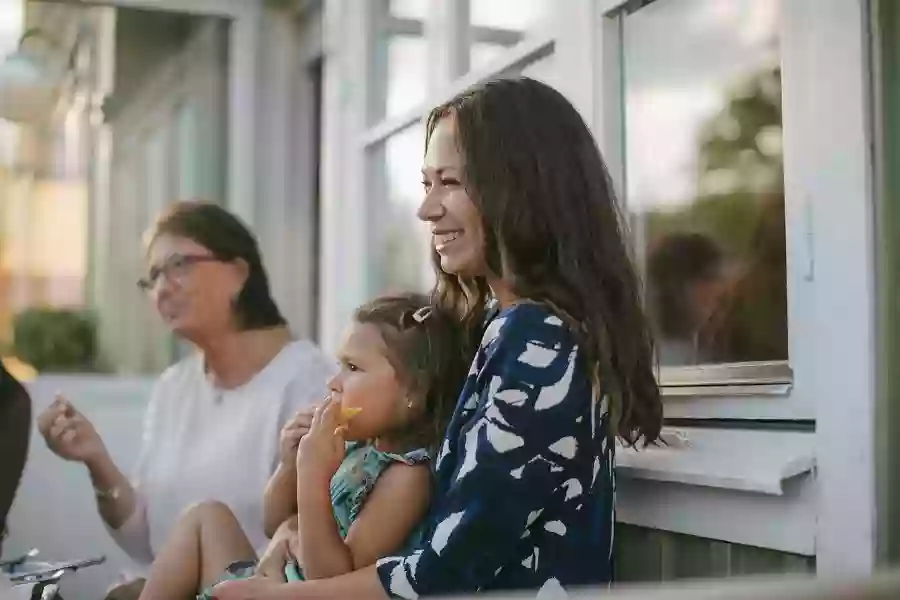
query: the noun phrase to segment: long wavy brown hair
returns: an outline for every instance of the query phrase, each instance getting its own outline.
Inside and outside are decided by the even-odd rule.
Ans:
[[[570,325],[589,366],[589,374],[600,394],[608,396],[617,434],[628,443],[651,443],[658,438],[662,423],[662,402],[654,373],[653,340],[641,306],[639,281],[624,242],[622,220],[605,163],[585,122],[567,98],[546,84],[524,77],[493,80],[476,86],[431,111],[427,122],[426,147],[439,120],[451,115],[455,118],[458,144],[465,161],[464,187],[481,213],[485,232],[486,258],[490,271],[505,280],[518,297],[546,304]],[[485,278],[464,278],[442,272],[436,252],[431,257],[438,277],[432,302],[456,315],[467,333],[467,348],[471,353],[479,344],[491,292]]]

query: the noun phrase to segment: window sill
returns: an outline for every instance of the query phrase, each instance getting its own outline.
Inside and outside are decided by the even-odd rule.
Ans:
[[[620,477],[707,487],[777,496],[785,495],[784,482],[815,469],[815,433],[696,428],[667,428],[664,432],[669,445],[636,449],[619,446],[616,452],[616,470]]]

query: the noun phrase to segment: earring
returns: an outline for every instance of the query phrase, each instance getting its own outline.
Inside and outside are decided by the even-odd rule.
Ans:
[[[412,409],[413,407],[413,403],[412,399],[409,399],[408,397],[407,406],[408,409]]]

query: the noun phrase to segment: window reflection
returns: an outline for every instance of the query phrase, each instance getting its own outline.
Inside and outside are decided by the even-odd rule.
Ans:
[[[477,69],[500,57],[505,51],[519,43],[528,35],[546,26],[550,16],[550,0],[469,0],[470,34],[471,49],[470,56],[470,68]]]
[[[648,311],[655,327],[661,365],[676,365],[787,359],[787,328],[780,62],[778,32],[779,0],[659,0],[623,18],[624,58],[626,197],[637,239],[638,254],[647,282]]]
[[[420,123],[388,138],[374,153],[375,181],[383,181],[382,188],[375,198],[384,199],[373,204],[370,222],[375,225],[373,235],[376,250],[370,254],[370,272],[373,276],[372,287],[373,294],[412,290],[427,291],[431,288],[433,277],[430,264],[430,237],[428,226],[417,218],[416,213],[423,199],[420,172],[424,146],[424,126]]]

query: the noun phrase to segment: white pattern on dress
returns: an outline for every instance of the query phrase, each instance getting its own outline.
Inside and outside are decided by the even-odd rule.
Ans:
[[[556,406],[563,402],[568,396],[575,369],[577,350],[577,345],[569,355],[566,371],[560,380],[554,384],[542,387],[539,392],[535,405],[535,410],[545,410]]]
[[[567,529],[565,524],[560,521],[556,520],[545,524],[544,529],[549,532],[557,534],[561,536],[565,536]]]
[[[577,451],[577,442],[574,436],[566,436],[549,446],[548,450],[565,458],[570,459],[574,458]]]
[[[390,592],[402,598],[409,600],[415,600],[419,597],[406,574],[405,561],[399,561],[390,573]]]
[[[544,347],[533,342],[527,342],[525,351],[520,354],[518,360],[524,364],[538,368],[546,368],[550,366],[556,358],[558,354],[555,350]]]
[[[458,512],[452,514],[442,521],[435,529],[431,541],[431,545],[436,555],[440,556],[441,552],[446,548],[449,539],[464,516],[464,512]]]
[[[566,481],[563,486],[566,490],[565,500],[568,501],[579,496],[583,494],[583,488],[579,480],[575,478],[573,478]]]
[[[480,433],[484,428],[487,422],[482,420],[475,424],[464,436],[465,446],[463,450],[463,460],[457,475],[457,481],[461,481],[467,474],[473,471],[477,464],[478,437]]]

